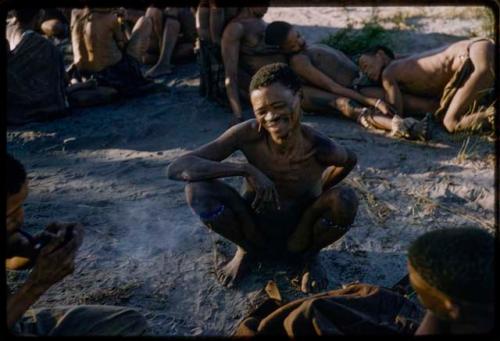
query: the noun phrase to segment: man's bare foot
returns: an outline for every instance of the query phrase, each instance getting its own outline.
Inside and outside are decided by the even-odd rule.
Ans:
[[[431,113],[427,113],[425,117],[420,121],[416,122],[412,125],[411,126],[409,130],[410,138],[413,139],[417,140],[426,141],[430,139],[430,131],[432,118],[432,114]]]
[[[154,66],[145,73],[145,77],[148,78],[154,79],[155,78],[159,78],[167,75],[172,74],[173,70],[171,65],[159,65],[157,64]]]
[[[239,246],[232,260],[230,261],[224,266],[217,271],[217,277],[221,284],[230,288],[234,286],[241,277],[246,273],[248,256],[246,252],[241,248]]]
[[[301,279],[301,291],[305,293],[314,292],[319,292],[325,290],[328,284],[328,279],[326,273],[317,256],[306,261],[303,271]]]

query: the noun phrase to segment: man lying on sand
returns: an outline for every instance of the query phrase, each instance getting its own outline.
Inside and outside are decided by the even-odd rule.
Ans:
[[[66,114],[68,107],[65,90],[65,72],[62,54],[53,43],[34,31],[41,14],[39,9],[24,8],[11,11],[12,17],[7,20],[6,32],[9,48],[7,55],[7,124],[19,125],[29,122],[55,118]]]
[[[378,286],[358,283],[350,284],[340,289],[293,301],[281,306],[273,301],[268,300],[258,309],[240,323],[235,332],[235,336],[285,335],[292,338],[301,336],[375,334],[404,334],[408,335],[445,334],[475,334],[491,332],[494,325],[494,238],[486,232],[478,228],[454,228],[434,231],[424,234],[411,244],[408,254],[408,265],[410,282],[426,312],[417,304],[396,291]]]
[[[154,6],[150,6],[146,11],[145,15],[139,19],[132,32],[132,36],[138,30],[142,30],[141,35],[142,39],[133,40],[128,50],[135,58],[145,64],[154,64],[144,75],[149,78],[156,78],[163,77],[173,72],[172,62],[186,62],[194,59],[194,46],[196,38],[196,33],[195,19],[191,9],[187,7],[166,7],[164,10]]]
[[[168,167],[168,178],[187,182],[186,193],[188,203],[206,226],[236,244],[237,251],[233,259],[219,271],[219,278],[223,284],[231,286],[246,272],[250,258],[267,257],[287,259],[296,264],[303,261],[305,265],[304,274],[310,277],[310,282],[303,285],[309,289],[320,289],[326,286],[326,277],[314,256],[323,248],[338,240],[349,230],[357,212],[358,200],[352,189],[336,185],[347,176],[356,164],[356,157],[354,153],[311,128],[301,124],[302,109],[300,105],[302,93],[300,81],[287,64],[276,63],[262,67],[253,77],[250,86],[250,98],[256,119],[247,121],[231,128],[215,140],[177,159]],[[244,176],[244,187],[241,195],[234,189],[217,179],[232,176]],[[239,149],[246,157],[249,163],[239,164],[222,161]]]
[[[359,69],[345,54],[340,51],[323,44],[308,45],[305,40],[293,26],[283,21],[276,21],[268,25],[265,35],[266,44],[278,46],[288,56],[290,66],[299,77],[308,85],[303,87],[304,94],[303,109],[307,111],[329,114],[333,111],[339,112],[346,117],[358,122],[367,128],[374,128],[392,131],[393,127],[392,121],[397,112],[380,99],[363,95],[355,90],[355,83],[359,75]],[[427,119],[419,123],[412,118],[408,118],[407,125],[411,126],[409,138],[427,140]]]
[[[71,29],[74,63],[80,74],[85,79],[95,78],[99,86],[110,87],[125,95],[136,94],[141,91],[149,90],[153,85],[142,76],[139,62],[127,52],[128,42],[119,22],[116,11],[111,8],[92,8],[86,7],[82,9],[72,10]],[[134,40],[141,40],[140,29],[137,36]]]
[[[76,253],[83,240],[83,227],[78,224],[51,223],[38,235],[32,236],[22,229],[24,218],[23,206],[28,194],[28,182],[25,170],[21,163],[8,154],[6,162],[7,188],[6,227],[6,270],[19,270],[33,267],[27,279],[17,291],[12,293],[7,289],[7,328],[16,335],[27,336],[37,336],[116,335],[143,335],[147,328],[147,322],[141,314],[134,310],[122,307],[98,305],[76,306],[59,306],[48,308],[29,309],[47,290],[74,271]]]
[[[382,82],[383,91],[374,94],[385,98],[386,102],[395,107],[398,112],[418,111],[418,107],[424,107],[431,108],[436,118],[442,122],[447,131],[451,133],[468,130],[480,130],[491,127],[494,112],[490,111],[471,112],[474,103],[479,101],[493,88],[495,76],[494,71],[495,44],[490,40],[482,37],[458,42],[428,51],[411,55],[400,59],[395,59],[392,51],[385,47],[375,47],[360,56],[359,63],[361,70],[373,80]],[[408,93],[416,98],[408,103],[402,99]]]
[[[232,123],[237,123],[243,121],[240,97],[248,98],[248,88],[251,78],[262,66],[277,62],[286,62],[285,56],[274,46],[267,45],[264,40],[265,30],[267,25],[262,18],[268,10],[268,7],[244,7],[235,18],[231,20],[225,29],[222,38],[222,57],[224,62],[225,74],[225,81],[227,97],[234,116]]]

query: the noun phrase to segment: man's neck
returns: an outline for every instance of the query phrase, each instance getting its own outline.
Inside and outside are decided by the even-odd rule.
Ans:
[[[283,155],[284,154],[292,154],[302,143],[303,137],[301,133],[300,125],[299,123],[298,127],[291,131],[286,137],[276,141],[270,138],[270,146],[271,150]]]

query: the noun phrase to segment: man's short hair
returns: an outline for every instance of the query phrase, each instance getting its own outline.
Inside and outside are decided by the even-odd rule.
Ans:
[[[16,159],[11,155],[7,152],[6,169],[6,173],[7,195],[8,197],[16,194],[20,192],[22,185],[25,183],[27,176],[24,166]]]
[[[478,228],[468,227],[465,228],[442,229],[426,233],[415,240],[411,245],[408,252],[408,258],[411,265],[428,284],[453,298],[475,303],[486,303],[491,302],[494,296],[494,238],[487,232]]]
[[[265,33],[265,43],[269,45],[274,45],[281,46],[285,41],[289,33],[292,28],[292,25],[286,22],[282,21],[274,21],[267,26]]]
[[[256,74],[252,78],[249,89],[250,93],[255,90],[278,82],[290,89],[294,94],[301,89],[301,82],[297,76],[287,64],[283,63],[273,63],[264,66],[258,70]]]
[[[20,23],[24,24],[28,24],[40,13],[40,9],[38,8],[18,8],[20,9],[15,9],[11,11],[12,16],[16,18]]]
[[[386,46],[382,45],[375,45],[377,46],[373,46],[367,49],[363,52],[361,54],[371,55],[375,55],[379,50],[382,50],[389,58],[394,59],[395,57],[394,53],[391,49]]]

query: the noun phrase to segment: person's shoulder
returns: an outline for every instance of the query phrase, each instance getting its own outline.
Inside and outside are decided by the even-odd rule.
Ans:
[[[233,19],[227,25],[224,29],[223,35],[223,39],[233,39],[241,37],[244,33],[244,25],[240,22]]]
[[[254,119],[250,119],[233,126],[226,131],[226,134],[231,136],[237,138],[240,144],[249,143],[253,142],[261,138],[263,133],[263,129],[259,129],[258,122]]]

